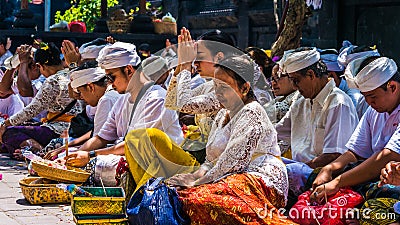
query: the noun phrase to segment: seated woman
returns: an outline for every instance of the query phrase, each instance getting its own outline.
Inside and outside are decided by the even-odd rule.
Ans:
[[[199,168],[177,167],[173,170],[168,170],[167,176],[178,170],[192,172],[175,175],[166,181],[171,185],[189,188],[178,192],[183,203],[184,209],[190,217],[192,224],[225,224],[230,223],[235,224],[249,222],[260,224],[291,224],[286,220],[278,218],[278,214],[273,212],[270,216],[262,216],[258,212],[276,207],[283,207],[286,201],[288,188],[287,176],[285,167],[279,158],[280,154],[276,138],[276,133],[263,108],[256,100],[249,82],[254,77],[254,68],[248,56],[236,56],[222,61],[216,65],[215,76],[215,92],[218,99],[224,107],[217,115],[212,127],[207,145],[207,153],[206,162]],[[158,155],[150,155],[146,158],[142,157],[137,158],[133,146],[140,146],[136,143],[144,140],[136,135],[136,139],[127,140],[126,150],[128,149],[126,156],[130,155],[136,164],[141,166],[149,171],[151,165],[145,163],[157,161],[170,164],[156,166],[167,168],[175,163],[174,158],[165,153],[183,156],[180,149],[172,144],[172,152],[150,138],[153,143],[147,143],[146,149],[156,149]],[[130,132],[131,137],[137,133],[143,133],[143,131],[134,130]],[[163,176],[162,172],[150,175],[155,176]],[[132,161],[128,161],[130,168]]]
[[[221,104],[217,100],[213,89],[214,83],[212,79],[215,69],[214,64],[233,53],[241,52],[235,48],[234,41],[228,34],[219,30],[212,30],[201,35],[196,41],[196,48],[189,32],[186,28],[182,28],[178,40],[178,61],[179,65],[174,72],[168,87],[165,105],[166,108],[189,114],[195,114],[195,123],[199,126],[200,130],[206,142],[208,136],[214,119],[216,115],[221,108]],[[202,78],[206,79],[206,82],[201,84],[193,89],[191,88],[192,76],[192,63],[196,68],[196,70]]]
[[[60,50],[52,43],[48,44],[42,44],[43,47],[37,50],[34,57],[35,62],[39,65],[40,72],[47,78],[42,87],[32,100],[30,104],[1,124],[0,129],[0,140],[11,155],[18,149],[25,145],[29,141],[36,146],[45,146],[54,138],[59,137],[62,132],[68,128],[70,121],[75,115],[81,111],[80,104],[74,104],[73,100],[68,95],[68,88],[69,78],[68,71],[63,68],[60,57]],[[33,118],[43,110],[47,110],[48,113],[41,126],[17,126]],[[66,111],[66,108],[72,108]]]

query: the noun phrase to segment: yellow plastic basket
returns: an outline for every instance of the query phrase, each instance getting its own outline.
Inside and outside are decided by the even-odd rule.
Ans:
[[[76,168],[68,167],[68,170],[64,170],[62,169],[56,168],[40,163],[33,161],[32,162],[32,167],[35,172],[41,177],[61,182],[68,183],[82,183],[86,181],[90,175],[91,174],[83,170]]]
[[[96,219],[87,219],[74,216],[74,222],[78,225],[84,224],[85,225],[127,225],[128,223],[126,218],[121,219],[117,219],[109,218],[111,219],[106,218]]]
[[[74,196],[72,202],[71,206],[72,212],[75,216],[80,215],[125,215],[126,206],[125,201],[125,193],[121,187],[107,187],[103,188],[99,187],[81,187],[86,191],[92,194],[92,197],[82,197]],[[105,191],[107,194],[103,193],[105,189]]]
[[[34,177],[29,177],[21,180],[19,182],[22,192],[27,201],[33,204],[39,204],[62,203],[70,203],[71,201],[72,195],[68,192],[62,189],[56,187],[56,184],[30,184],[40,178]]]

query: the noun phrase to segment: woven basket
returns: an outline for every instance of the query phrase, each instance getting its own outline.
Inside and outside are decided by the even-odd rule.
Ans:
[[[72,202],[71,207],[72,211],[75,216],[82,215],[125,215],[126,206],[125,201],[125,193],[121,187],[105,187],[104,189],[100,187],[81,187],[86,191],[93,194],[93,197],[82,197],[74,196]],[[105,197],[104,190],[105,190],[108,197]]]
[[[168,22],[153,22],[154,26],[154,32],[158,34],[168,34],[177,35],[177,25],[176,23]]]
[[[107,22],[107,26],[109,30],[110,33],[127,33],[127,30],[128,32],[131,21],[129,20],[112,20],[108,21],[105,22]]]
[[[76,168],[68,167],[68,170],[65,170],[51,167],[34,161],[32,161],[32,167],[35,172],[41,177],[49,179],[66,183],[82,183],[86,181],[90,175],[91,174],[83,170]]]
[[[27,201],[33,204],[39,204],[60,203],[70,203],[72,195],[68,192],[62,189],[56,187],[56,184],[30,184],[39,178],[31,177],[33,178],[25,178],[19,181],[20,186],[23,194]]]

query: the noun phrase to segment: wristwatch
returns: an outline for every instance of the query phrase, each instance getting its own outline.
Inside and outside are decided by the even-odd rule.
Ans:
[[[91,150],[89,153],[89,157],[91,158],[96,157],[96,153],[95,150]]]
[[[78,66],[77,62],[72,62],[68,65],[69,69],[73,69],[77,67]]]

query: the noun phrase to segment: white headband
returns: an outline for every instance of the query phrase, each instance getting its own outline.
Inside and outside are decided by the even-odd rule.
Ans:
[[[360,71],[356,74],[361,64],[368,56],[360,58],[351,62],[347,67],[344,75],[345,75],[349,88],[356,88],[362,92],[366,92],[371,91],[379,87],[389,80],[397,71],[397,65],[393,60],[386,57],[382,57],[378,58],[371,62]]]
[[[136,46],[130,43],[118,42],[114,43],[114,44],[106,46],[101,50],[97,59],[100,67],[104,69],[110,69],[122,67],[128,65],[136,66],[140,64],[141,60],[136,51]]]
[[[335,72],[342,71],[345,69],[339,65],[338,60],[337,62],[338,55],[334,54],[321,54],[321,56],[320,56],[323,62],[326,64],[328,72],[329,71],[333,71]]]
[[[84,45],[79,48],[79,52],[81,55],[81,59],[95,59],[99,56],[99,52],[102,51],[100,50],[106,46],[107,45],[96,45],[84,46]]]
[[[168,71],[168,62],[164,58],[156,56],[153,56],[146,59],[142,62],[142,65],[144,65],[143,69],[143,73],[149,80],[156,81],[166,72]],[[147,61],[153,60],[153,57],[157,57],[156,59],[148,64],[147,65]]]
[[[319,61],[320,57],[320,54],[315,47],[310,50],[308,50],[298,51],[297,49],[285,51],[283,56],[279,64],[282,65],[282,71],[285,73],[291,73],[299,71],[310,66]]]
[[[350,53],[353,49],[357,47],[358,46],[351,45],[350,46],[343,49],[340,53],[337,60],[342,69],[346,69],[344,68],[351,62],[357,59],[370,56],[380,56],[379,52],[376,50],[366,51],[354,53]]]
[[[97,68],[92,68],[74,71],[72,72],[70,76],[71,80],[71,86],[74,90],[75,89],[81,86],[98,81],[104,77],[105,77],[105,71],[99,67],[95,67]]]

